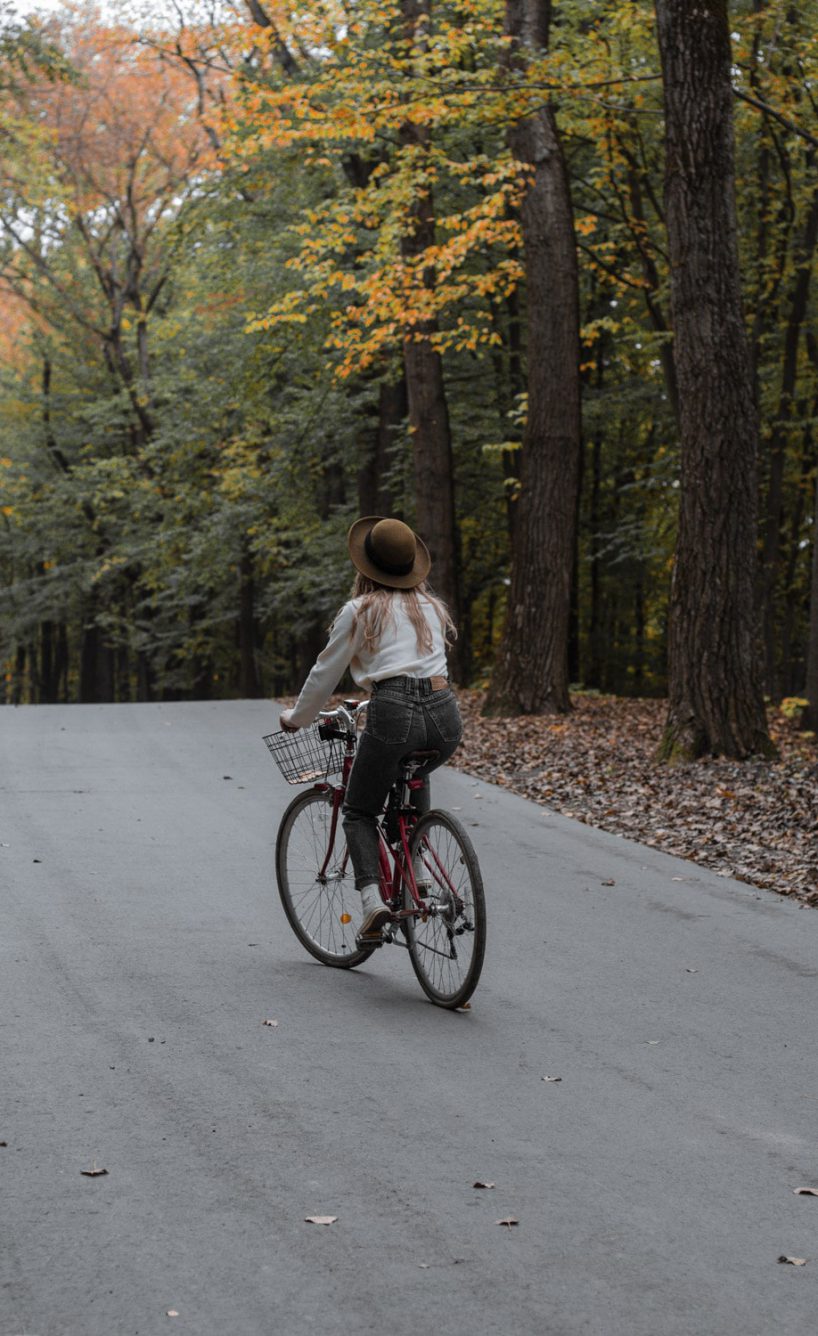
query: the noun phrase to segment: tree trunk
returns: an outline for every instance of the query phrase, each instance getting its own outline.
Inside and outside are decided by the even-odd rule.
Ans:
[[[15,663],[12,690],[12,704],[17,705],[24,703],[25,693],[26,649],[24,645],[18,645],[15,656]]]
[[[603,434],[598,430],[594,435],[592,445],[592,473],[589,522],[590,529],[589,542],[590,576],[590,606],[588,630],[589,652],[588,651],[589,667],[586,677],[586,685],[597,688],[601,688],[603,667],[602,611],[601,592],[601,491]]]
[[[428,340],[429,329],[423,328],[417,338],[407,337],[404,348],[409,417],[413,454],[417,529],[429,548],[433,563],[431,579],[434,588],[447,604],[455,622],[459,621],[460,603],[450,426],[443,378],[441,357]]]
[[[784,339],[783,358],[777,412],[769,448],[770,465],[763,539],[761,593],[766,691],[776,699],[781,695],[781,667],[778,652],[777,610],[786,454],[797,385],[799,350],[802,330],[807,316],[813,257],[818,239],[818,190],[813,195],[797,256]],[[809,159],[811,167],[815,157],[811,152]]]
[[[759,432],[741,301],[735,213],[730,39],[726,0],[655,0],[665,96],[666,177],[665,194],[671,266],[671,293],[680,407],[681,481],[679,530],[671,593],[669,640],[669,713],[659,755],[666,760],[692,759],[707,753],[741,757],[771,751],[759,678],[753,591],[756,539],[756,463]]]
[[[783,576],[784,598],[784,612],[781,628],[780,680],[784,697],[796,695],[804,685],[806,647],[796,627],[804,609],[804,587],[799,582],[799,570],[805,564],[802,547],[802,534],[804,526],[804,513],[811,496],[811,480],[814,464],[814,445],[812,423],[808,403],[802,398],[796,405],[796,418],[803,423],[801,456],[797,491],[788,524],[787,558]]]
[[[154,681],[154,673],[151,661],[146,651],[140,649],[137,653],[137,681],[136,698],[138,702],[146,702],[151,701],[155,698]]]
[[[429,548],[433,563],[430,582],[447,605],[456,625],[461,612],[459,559],[454,496],[454,472],[450,426],[441,355],[431,344],[439,326],[433,317],[406,329],[403,344],[409,422],[413,450],[417,529]],[[409,227],[401,242],[402,256],[411,262],[435,243],[435,213],[431,187],[427,182],[417,193],[409,213]],[[401,10],[407,42],[422,43],[428,35],[430,19],[430,0],[402,0]],[[400,137],[404,147],[423,150],[430,144],[430,133],[427,127],[408,121]],[[456,643],[449,662],[455,680],[461,680],[460,654]],[[433,265],[423,269],[422,280],[424,287],[434,290],[436,279]]]
[[[392,450],[408,413],[405,378],[401,376],[397,381],[382,381],[379,388],[378,421],[376,431],[372,432],[367,424],[364,446],[364,459],[358,475],[358,498],[360,515],[390,516],[394,514],[392,495],[387,480],[392,461]]]
[[[67,629],[65,622],[59,622],[57,630],[54,677],[57,695],[55,699],[64,703],[69,703],[69,647]]]
[[[80,657],[79,703],[99,703],[100,699],[97,671],[98,666],[99,634],[97,626],[92,624],[83,627]]]
[[[521,487],[512,541],[511,579],[506,625],[485,708],[487,714],[508,715],[569,710],[568,649],[572,567],[581,445],[580,416],[578,275],[570,191],[562,148],[552,107],[546,106],[510,131],[511,152],[532,169],[532,180],[521,210],[527,297],[528,414],[521,451]],[[506,27],[512,42],[512,62],[520,62],[525,49],[534,52],[547,46],[550,14],[549,0],[506,0]]]
[[[240,602],[238,631],[239,635],[240,665],[240,695],[246,699],[260,698],[261,694],[255,656],[256,631],[255,616],[255,596],[252,557],[246,551],[240,559]]]
[[[50,619],[41,622],[40,635],[40,665],[38,703],[53,704],[57,702],[57,684],[55,670],[54,643],[54,625]]]
[[[802,718],[802,727],[818,731],[818,478],[816,476],[814,513],[812,530],[813,540],[810,599],[809,630],[805,692],[808,704]]]

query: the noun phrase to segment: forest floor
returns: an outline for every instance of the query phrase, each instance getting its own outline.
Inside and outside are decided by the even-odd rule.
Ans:
[[[752,759],[744,762],[711,759],[669,767],[654,761],[666,714],[665,701],[582,695],[573,697],[574,710],[567,716],[529,716],[513,719],[485,719],[480,716],[483,692],[458,692],[465,725],[464,741],[450,764],[463,771],[509,789],[574,819],[706,866],[712,870],[818,907],[818,742],[777,709],[769,710],[770,731],[779,749],[779,760]]]

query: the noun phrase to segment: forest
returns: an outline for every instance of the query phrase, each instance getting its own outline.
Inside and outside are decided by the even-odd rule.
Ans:
[[[579,692],[670,699],[666,752],[768,753],[764,703],[794,702],[805,727],[818,723],[818,348],[813,277],[818,229],[818,2],[705,0],[692,18],[678,0],[333,0],[170,3],[141,12],[74,7],[35,19],[0,9],[0,343],[0,654],[3,703],[107,702],[274,696],[297,689],[351,583],[344,534],[358,514],[395,514],[415,526],[433,551],[436,585],[460,626],[451,669],[458,683],[485,689],[488,714],[566,712]]]

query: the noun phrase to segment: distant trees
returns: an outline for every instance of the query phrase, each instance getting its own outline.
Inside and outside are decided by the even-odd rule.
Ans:
[[[742,507],[741,562],[757,590],[766,691],[797,696],[805,692],[815,526],[815,138],[809,115],[818,73],[818,0],[800,6],[736,5],[731,22],[729,80],[734,98],[738,267],[746,316],[719,300],[716,345],[701,343],[714,307],[687,305],[696,282],[669,261],[679,248],[681,186],[666,194],[661,70],[653,6],[509,0],[505,30],[499,0],[362,0],[341,24],[334,4],[278,6],[255,0],[248,12],[185,9],[173,30],[146,19],[138,34],[119,24],[60,16],[16,28],[0,55],[0,661],[0,700],[113,699],[276,693],[296,685],[350,583],[342,536],[357,512],[395,511],[418,527],[436,554],[435,577],[462,625],[455,668],[462,681],[490,685],[490,710],[565,710],[570,687],[656,695],[666,690],[671,573],[682,504],[679,572],[697,556],[690,490],[701,468]],[[746,361],[726,356],[743,324],[749,343],[749,375],[759,419],[757,525],[747,470],[736,487],[729,443],[750,438]],[[711,589],[694,569],[691,597],[724,598],[745,617],[748,582]],[[692,435],[721,394],[714,375],[728,376],[724,434]],[[682,632],[672,660],[706,641],[703,627]],[[704,747],[736,746],[729,705],[728,738],[708,724]],[[746,642],[730,630],[722,653],[744,661]],[[736,259],[714,279],[735,293]],[[705,192],[690,187],[694,232]],[[745,688],[722,676],[724,701]]]

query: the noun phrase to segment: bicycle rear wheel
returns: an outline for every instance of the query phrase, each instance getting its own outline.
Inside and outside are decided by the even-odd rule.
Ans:
[[[409,917],[406,922],[410,958],[419,983],[428,997],[438,1005],[453,1009],[461,1006],[468,1000],[478,983],[484,960],[486,933],[485,899],[479,864],[470,839],[460,822],[444,811],[433,810],[419,819],[412,833],[410,847],[415,869],[422,869],[423,878],[430,883],[429,915]]]
[[[340,823],[336,831],[335,845],[325,873],[321,874],[329,845],[332,817],[332,793],[313,790],[297,796],[286,810],[279,829],[276,848],[276,870],[279,893],[287,919],[302,945],[317,959],[328,966],[350,968],[363,963],[375,948],[358,948],[355,939],[362,917],[361,897],[357,890]]]

